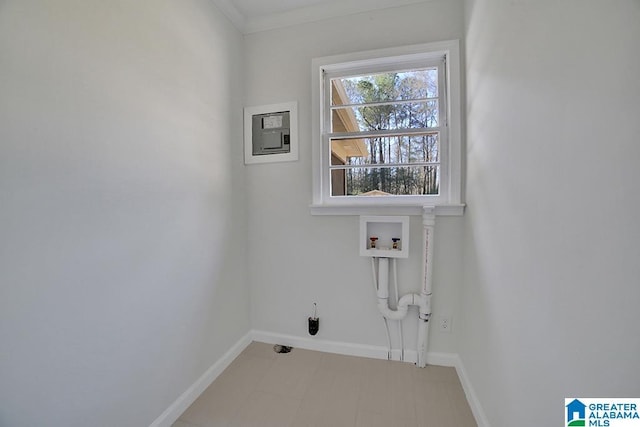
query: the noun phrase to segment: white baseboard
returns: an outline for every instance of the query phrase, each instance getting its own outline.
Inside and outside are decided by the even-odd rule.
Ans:
[[[188,407],[206,390],[209,386],[252,341],[251,333],[248,333],[237,342],[199,378],[150,425],[150,427],[171,427]]]
[[[458,354],[455,354],[455,365],[456,371],[460,380],[468,402],[475,419],[478,427],[491,427],[484,412],[473,387],[469,379],[461,359]]]
[[[251,332],[253,340],[270,344],[280,344],[305,349],[347,355],[387,360],[388,358],[388,348],[381,346],[376,346],[325,340],[313,338],[273,333],[265,331],[255,330]],[[429,352],[427,355],[427,363],[433,365],[455,367],[458,359],[456,354],[448,353],[439,353]],[[406,350],[404,354],[404,361],[410,363],[416,363],[417,359],[417,350]],[[400,360],[401,357],[400,350],[393,350],[391,360]]]
[[[275,333],[257,330],[252,330],[244,336],[228,351],[217,361],[192,385],[152,423],[149,427],[170,427],[181,415],[253,340],[271,344],[280,344],[305,349],[347,355],[387,360],[387,348],[382,346],[376,346],[333,341]],[[470,382],[463,364],[458,354],[449,353],[427,352],[427,363],[433,365],[455,367],[478,427],[490,427],[476,394]],[[404,355],[404,362],[415,363],[417,359],[417,350],[407,350]],[[400,360],[400,351],[395,349],[392,353],[392,360]]]

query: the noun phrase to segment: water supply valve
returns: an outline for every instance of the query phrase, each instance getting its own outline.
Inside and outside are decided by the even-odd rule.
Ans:
[[[392,249],[397,250],[399,249],[399,246],[400,238],[399,238],[395,237],[397,238],[392,238]]]

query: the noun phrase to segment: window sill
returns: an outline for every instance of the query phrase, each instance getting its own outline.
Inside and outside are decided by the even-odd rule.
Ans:
[[[311,215],[352,215],[356,216],[365,215],[422,215],[424,206],[418,205],[327,205],[311,204],[310,210]],[[436,216],[462,216],[464,212],[465,204],[446,204],[444,205],[438,205],[434,206]]]

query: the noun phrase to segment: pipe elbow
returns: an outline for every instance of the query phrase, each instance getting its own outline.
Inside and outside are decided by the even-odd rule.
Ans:
[[[402,296],[398,302],[398,308],[403,307],[405,311],[408,310],[408,306],[413,305],[419,305],[416,301],[416,296],[418,295],[412,294],[407,294],[403,296]]]
[[[395,320],[401,320],[405,318],[408,312],[408,306],[401,306],[399,303],[397,310],[393,310],[389,308],[388,303],[388,299],[378,299],[378,307],[383,316],[388,319]]]

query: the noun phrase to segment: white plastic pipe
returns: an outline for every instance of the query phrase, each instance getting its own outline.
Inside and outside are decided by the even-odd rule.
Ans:
[[[395,303],[397,308],[399,300],[399,294],[397,274],[397,266],[396,259],[394,259],[393,266],[393,273],[394,293]],[[400,348],[401,346],[400,360],[404,362],[404,344],[403,323],[403,319],[398,322],[398,331],[400,339]]]
[[[423,253],[422,286],[420,294],[407,294],[399,299],[396,310],[392,310],[389,306],[389,258],[378,258],[378,270],[376,275],[375,266],[373,262],[374,276],[379,310],[386,319],[401,320],[406,317],[410,305],[419,306],[419,319],[417,343],[417,367],[426,367],[426,361],[428,338],[428,325],[431,315],[431,310],[433,251],[433,239],[435,224],[435,217],[434,208],[423,207]],[[396,262],[394,258],[394,276],[396,269]]]
[[[377,296],[379,300],[381,299],[388,300],[389,294],[389,258],[379,258],[378,265],[378,279]]]
[[[428,325],[431,315],[431,305],[433,268],[433,258],[434,240],[433,240],[435,225],[435,215],[434,208],[423,207],[423,262],[422,287],[421,296],[422,302],[419,309],[419,318],[417,352],[418,354],[417,367],[426,367],[426,361],[428,338]]]
[[[390,332],[388,323],[388,319],[383,316],[385,327],[388,346],[388,350],[387,359],[391,361],[392,350]],[[376,265],[376,259],[374,256],[372,259],[372,268],[374,288],[377,294],[378,290],[378,277]]]
[[[418,301],[420,300],[420,295],[416,294],[408,294],[403,296],[398,302],[396,310],[392,310],[389,306],[389,294],[388,290],[389,286],[389,258],[378,258],[377,292],[378,304],[378,308],[385,318],[393,320],[400,320],[406,317],[409,305],[418,305]]]
[[[378,307],[384,317],[393,320],[400,320],[405,318],[408,312],[408,307],[411,305],[419,305],[420,298],[420,294],[407,294],[402,297],[398,303],[397,310],[393,310],[389,307],[388,302],[388,298],[378,298]]]

